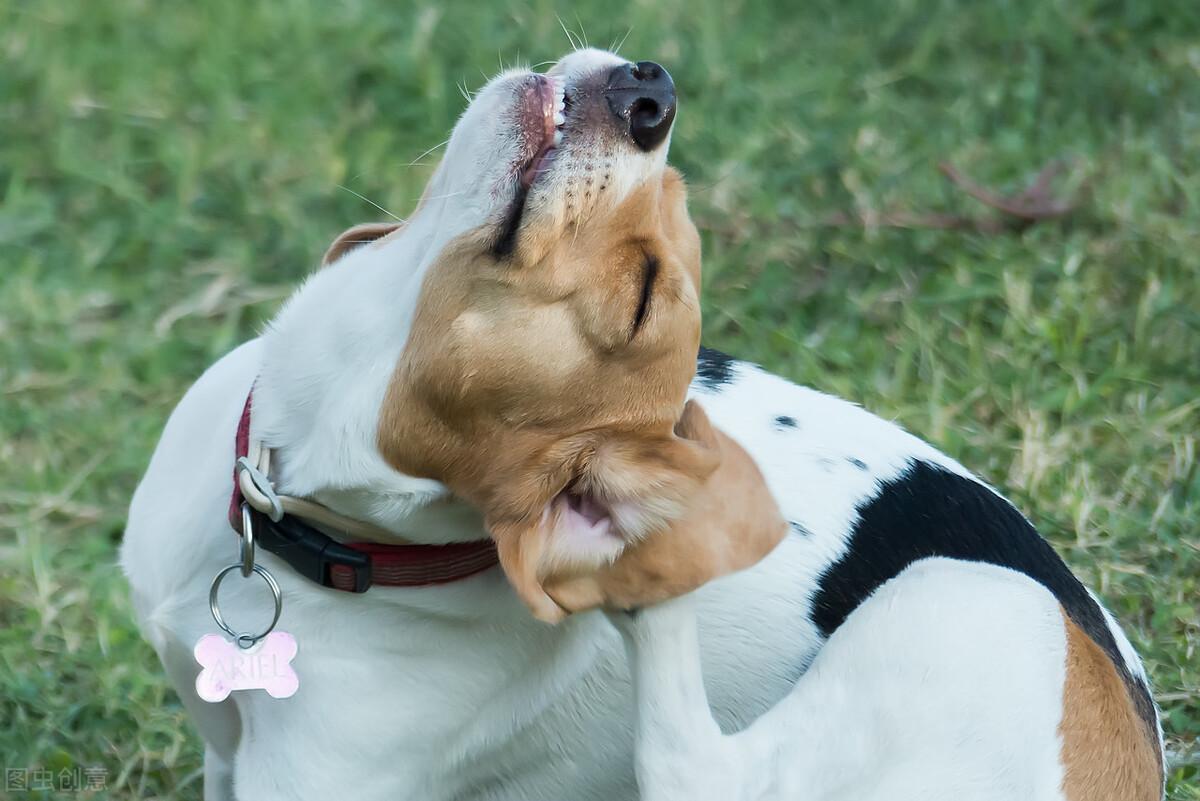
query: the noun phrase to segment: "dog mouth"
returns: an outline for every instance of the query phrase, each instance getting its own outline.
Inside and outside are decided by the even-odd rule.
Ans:
[[[493,247],[493,254],[498,257],[506,257],[513,252],[527,201],[531,190],[541,177],[550,172],[556,156],[564,142],[567,117],[572,105],[564,77],[535,74],[520,87],[517,105],[517,118],[518,138],[522,145],[512,168],[517,177],[516,193],[505,214]]]
[[[532,187],[540,177],[548,172],[564,139],[566,118],[570,105],[570,98],[566,91],[565,79],[560,76],[535,75],[523,88],[520,100],[519,117],[520,138],[525,143],[523,159],[518,162],[520,186],[526,190]]]
[[[576,537],[585,540],[601,541],[611,539],[619,541],[623,540],[613,524],[609,510],[589,494],[573,490],[566,490],[556,497],[553,507],[561,516],[567,527]]]
[[[613,511],[590,493],[576,486],[561,491],[547,506],[545,515],[554,533],[543,558],[542,571],[548,575],[564,569],[569,571],[584,566],[591,568],[614,561],[628,543],[620,531]]]

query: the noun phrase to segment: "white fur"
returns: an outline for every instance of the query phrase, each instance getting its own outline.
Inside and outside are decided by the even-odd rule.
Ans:
[[[823,647],[792,693],[740,734],[724,736],[710,717],[703,687],[692,600],[686,597],[642,611],[633,622],[614,616],[627,639],[634,664],[639,704],[637,771],[643,800],[758,801],[767,799],[921,801],[929,799],[1057,801],[1062,798],[1058,732],[1066,646],[1060,606],[1047,590],[1019,573],[984,564],[930,558],[913,564],[858,607]]]
[[[476,539],[484,535],[474,511],[449,499],[439,483],[400,475],[384,463],[373,442],[383,393],[407,336],[422,278],[446,242],[466,229],[494,220],[506,201],[513,143],[500,121],[520,74],[505,74],[482,90],[457,127],[425,200],[404,231],[377,247],[363,247],[313,275],[262,336],[229,354],[198,379],[173,413],[132,503],[121,558],[140,623],[206,743],[206,799],[422,799],[634,799],[632,690],[619,637],[600,614],[583,614],[552,628],[533,619],[496,570],[439,588],[375,588],[362,596],[317,587],[266,552],[259,559],[278,579],[285,599],[280,628],[297,636],[300,690],[284,701],[249,691],[212,706],[195,697],[192,644],[215,629],[206,602],[213,573],[235,560],[237,540],[224,518],[232,485],[233,435],[247,392],[254,386],[253,435],[274,448],[277,483],[289,494],[312,496],[339,511],[427,543]],[[1003,660],[986,641],[951,657],[928,643],[898,651],[899,641],[931,632],[914,622],[907,632],[880,629],[878,597],[862,607],[826,646],[807,615],[816,579],[843,551],[857,506],[915,455],[963,473],[963,468],[896,427],[848,404],[740,364],[724,392],[695,391],[713,422],[739,440],[759,463],[787,518],[808,533],[790,537],[754,569],[713,582],[696,593],[707,695],[717,722],[727,730],[744,726],[785,697],[819,652],[822,670],[801,683],[818,689],[788,695],[786,734],[819,739],[835,770],[809,758],[810,775],[794,775],[798,787],[819,786],[836,798],[838,777],[854,771],[906,789],[921,778],[910,771],[886,775],[875,761],[884,747],[918,748],[904,738],[858,742],[886,734],[883,724],[910,716],[933,738],[950,736],[926,709],[959,705],[958,731],[970,734],[973,720],[1015,725],[997,702],[974,708],[972,671],[997,669]],[[1023,582],[982,570],[915,568],[889,586],[894,601],[924,612],[943,588],[965,597],[936,609],[945,630],[972,637],[973,587],[1004,603],[991,619],[1011,641],[1023,637],[1016,681],[1030,674],[1029,775],[1049,782],[1045,733],[1061,644],[1044,624],[1047,600]],[[250,629],[266,621],[271,603],[261,582],[229,579],[222,588],[221,607],[236,628]],[[653,155],[626,153],[614,161],[613,197],[662,171],[663,147]],[[567,140],[562,169],[532,194],[529,214],[558,214],[553,183],[594,154],[571,151]],[[583,50],[564,59],[555,71],[566,78],[620,62],[612,54]],[[822,712],[821,695],[837,683],[842,689],[836,712]],[[794,417],[800,426],[780,433],[772,422],[781,413]],[[756,725],[748,747],[769,751]],[[912,672],[922,664],[937,672],[934,682]],[[857,727],[838,727],[833,714],[851,716]],[[913,759],[937,759],[933,751],[911,751]],[[850,690],[851,674],[873,684]],[[843,457],[862,459],[868,469],[853,468]]]

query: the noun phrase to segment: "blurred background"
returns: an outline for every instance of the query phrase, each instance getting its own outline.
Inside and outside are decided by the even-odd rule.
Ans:
[[[204,367],[259,330],[343,227],[410,211],[469,92],[504,65],[549,62],[582,41],[667,65],[681,93],[671,158],[690,180],[692,212],[705,238],[705,342],[895,419],[1007,491],[1126,626],[1146,662],[1165,717],[1173,799],[1200,799],[1200,488],[1195,447],[1200,428],[1200,3],[1106,0],[816,0],[804,4],[717,0],[460,3],[308,0],[169,2],[142,0],[0,1],[0,747],[9,797],[199,798],[199,746],[149,647],[138,639],[115,558],[128,501],[170,409]]]

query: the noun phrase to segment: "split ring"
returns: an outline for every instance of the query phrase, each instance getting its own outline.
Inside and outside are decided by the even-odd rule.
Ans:
[[[282,609],[282,596],[281,591],[275,579],[266,569],[256,564],[251,564],[251,570],[263,578],[272,592],[274,603],[274,614],[272,620],[265,630],[258,634],[240,633],[233,630],[225,621],[219,608],[218,595],[220,585],[226,575],[235,570],[241,570],[244,566],[238,562],[224,568],[214,576],[210,587],[209,602],[211,614],[218,627],[232,638],[243,649],[248,648],[268,635],[278,623]]]

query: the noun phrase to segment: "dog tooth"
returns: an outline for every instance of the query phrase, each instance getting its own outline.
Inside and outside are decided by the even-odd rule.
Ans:
[[[563,139],[563,133],[560,129],[556,129],[553,138],[553,145],[556,147],[560,146]]]
[[[556,126],[562,126],[565,122],[565,116],[561,111],[557,111],[554,116],[554,122]]]

